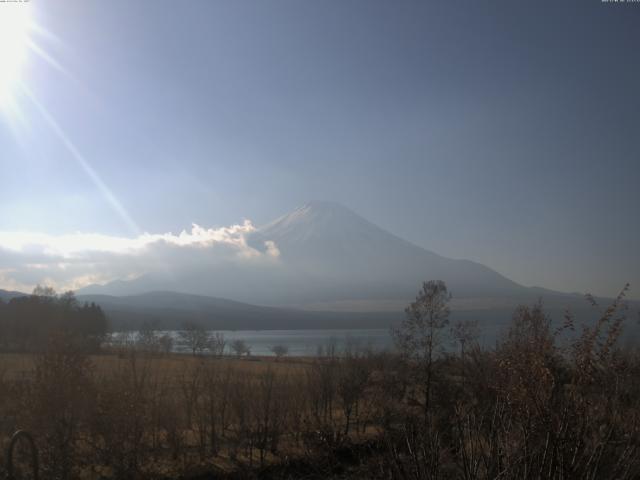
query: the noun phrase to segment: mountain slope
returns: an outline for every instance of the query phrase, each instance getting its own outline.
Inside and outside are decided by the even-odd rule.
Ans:
[[[0,289],[0,298],[3,302],[7,302],[14,298],[19,297],[27,295],[26,294],[19,292],[13,291],[9,291]]]
[[[138,295],[123,296],[97,295],[78,295],[79,302],[95,302],[105,311],[113,330],[136,328],[145,322],[149,323],[160,329],[180,329],[185,322],[195,322],[212,329],[223,329],[227,330],[244,329],[260,330],[265,329],[281,329],[386,327],[401,317],[400,312],[372,313],[340,312],[315,312],[259,306],[218,298],[162,291],[156,291]]]
[[[250,240],[257,249],[270,239],[278,246],[284,263],[293,266],[299,271],[331,279],[347,288],[357,297],[405,297],[419,287],[421,281],[429,279],[443,279],[458,296],[478,296],[511,294],[524,292],[524,288],[487,267],[471,261],[449,259],[412,244],[367,221],[342,205],[330,202],[312,202],[290,213],[259,229]]]
[[[258,265],[253,264],[225,263],[210,267],[184,269],[177,265],[165,274],[149,274],[132,281],[117,281],[105,286],[92,286],[79,291],[85,294],[129,295],[161,290],[228,298],[254,304],[300,306],[315,304],[329,305],[354,300],[371,301],[390,300],[405,301],[413,298],[423,281],[433,279],[445,280],[456,298],[515,298],[529,300],[537,297],[540,292],[519,285],[486,266],[467,260],[450,259],[410,243],[375,225],[343,206],[333,202],[312,202],[258,229],[246,238],[247,243],[257,250],[266,251],[269,245],[277,247],[279,258],[274,262]]]

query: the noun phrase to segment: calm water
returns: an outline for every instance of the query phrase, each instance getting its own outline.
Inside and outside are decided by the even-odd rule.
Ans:
[[[342,353],[346,348],[359,349],[370,349],[374,351],[393,350],[394,346],[389,329],[319,329],[315,330],[260,330],[216,331],[224,335],[226,342],[225,354],[233,353],[230,347],[231,342],[237,339],[241,339],[250,347],[252,355],[265,356],[272,356],[271,347],[278,345],[287,346],[289,356],[313,356],[318,354],[320,349],[334,348],[336,353]],[[501,333],[506,330],[506,323],[496,323],[491,325],[486,325],[478,331],[478,342],[485,347],[492,346]],[[174,340],[173,351],[181,353],[190,353],[190,349],[182,342],[177,331],[156,331],[157,335],[169,334]],[[453,342],[447,335],[449,329],[444,329],[441,346],[444,350],[459,349],[458,343]],[[133,333],[133,341],[137,335]]]
[[[388,329],[355,329],[353,330],[257,330],[235,331],[218,331],[224,335],[227,345],[225,353],[231,353],[230,344],[233,340],[240,339],[246,342],[251,349],[251,355],[268,356],[274,355],[270,349],[276,345],[288,346],[288,356],[315,356],[320,348],[335,347],[336,352],[341,352],[348,348],[369,348],[378,351],[392,348],[392,340]],[[174,338],[174,352],[190,352],[186,345],[182,344],[176,331],[158,332],[159,335],[168,334]]]
[[[251,348],[252,355],[272,355],[271,347],[275,345],[282,345],[288,347],[290,356],[300,356],[317,355],[319,348],[335,347],[336,351],[343,351],[346,347],[371,348],[375,350],[391,349],[392,341],[388,329],[370,329],[368,330],[297,330],[227,331],[223,332],[228,343],[236,339],[243,339]]]

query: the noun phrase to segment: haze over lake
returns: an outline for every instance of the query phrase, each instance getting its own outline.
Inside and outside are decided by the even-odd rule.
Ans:
[[[233,355],[230,345],[234,340],[243,340],[250,347],[252,356],[273,356],[272,347],[277,346],[285,346],[288,350],[288,356],[297,357],[317,356],[323,354],[332,349],[337,354],[342,354],[346,351],[359,352],[369,351],[373,352],[394,351],[395,347],[390,329],[374,328],[370,329],[338,329],[274,330],[223,330],[215,332],[223,334],[227,344],[225,355]],[[488,325],[479,330],[477,340],[480,345],[490,345],[494,343],[504,329],[505,325]],[[156,336],[169,335],[173,340],[173,351],[177,353],[192,354],[191,350],[180,337],[179,332],[175,330],[155,331]],[[460,347],[454,341],[442,343],[443,351],[451,351]],[[123,332],[114,332],[112,338],[117,338]],[[132,338],[137,339],[137,333],[132,331]]]
[[[239,339],[245,341],[251,350],[251,355],[258,356],[275,356],[271,349],[274,345],[287,347],[289,356],[317,356],[320,349],[332,348],[338,353],[344,352],[346,349],[380,351],[389,350],[394,347],[389,329],[357,329],[341,330],[265,330],[219,331],[224,337],[227,342],[226,354],[233,354],[228,344]],[[174,340],[173,351],[179,353],[191,354],[191,349],[181,341],[177,331],[156,331],[159,336],[167,334]],[[116,337],[122,333],[117,332],[112,335]]]

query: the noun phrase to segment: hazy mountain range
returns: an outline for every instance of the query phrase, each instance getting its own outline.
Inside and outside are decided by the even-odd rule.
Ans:
[[[430,279],[441,279],[445,281],[456,298],[477,298],[538,297],[545,290],[523,287],[488,267],[472,261],[450,259],[410,243],[371,223],[340,204],[329,202],[312,202],[258,229],[247,237],[247,244],[261,252],[275,245],[279,254],[278,262],[259,265],[220,264],[217,268],[190,269],[186,272],[174,267],[169,273],[144,275],[132,281],[117,281],[103,285],[93,285],[80,290],[80,294],[132,295],[161,290],[227,298],[238,301],[275,306],[301,306],[305,308],[320,303],[330,307],[356,301],[361,303],[370,300],[372,305],[391,300],[405,301],[414,297],[422,281]]]
[[[452,310],[458,318],[474,318],[501,323],[506,322],[517,304],[534,302],[541,297],[550,312],[558,318],[567,307],[578,313],[588,311],[584,296],[522,286],[484,265],[472,261],[446,258],[402,239],[368,221],[342,205],[330,202],[312,202],[257,229],[247,236],[246,243],[255,250],[275,252],[276,261],[257,264],[232,262],[187,269],[173,268],[169,272],[148,274],[129,281],[116,281],[103,285],[93,285],[77,291],[80,301],[93,301],[101,305],[117,327],[147,320],[171,327],[188,320],[205,323],[214,328],[238,329],[281,328],[326,328],[372,326],[386,326],[402,317],[403,306],[414,298],[424,280],[443,279],[453,294]],[[0,297],[6,300],[17,292],[0,292]]]

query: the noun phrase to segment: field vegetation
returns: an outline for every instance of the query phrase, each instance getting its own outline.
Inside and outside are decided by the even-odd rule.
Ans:
[[[640,357],[636,350],[623,349],[617,344],[625,323],[624,292],[602,311],[597,323],[579,327],[568,313],[561,326],[553,325],[541,303],[516,309],[511,325],[493,349],[481,349],[475,340],[477,324],[450,324],[448,303],[450,295],[444,282],[426,282],[415,301],[407,309],[406,321],[393,332],[398,349],[394,353],[352,348],[337,353],[330,345],[314,358],[287,358],[286,351],[274,358],[253,358],[242,345],[233,346],[233,355],[202,354],[197,327],[183,333],[194,342],[192,354],[178,355],[165,349],[126,342],[93,352],[66,329],[50,332],[42,350],[25,353],[6,353],[0,356],[0,420],[7,435],[19,428],[30,430],[37,442],[42,479],[274,478],[485,479],[631,479],[640,477]]]

